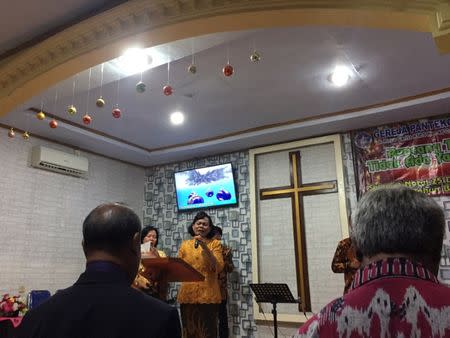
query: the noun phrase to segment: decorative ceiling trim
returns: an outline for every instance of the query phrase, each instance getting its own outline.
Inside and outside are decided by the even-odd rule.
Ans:
[[[449,7],[446,0],[375,1],[365,2],[363,6],[359,0],[317,0],[313,2],[305,0],[249,0],[245,1],[231,0],[132,0],[85,20],[66,29],[31,47],[0,61],[0,97],[1,115],[48,87],[87,68],[119,56],[126,46],[135,43],[147,47],[184,38],[222,31],[228,31],[268,27],[311,25],[338,25],[422,31],[433,33],[438,47],[444,52],[450,52]]]

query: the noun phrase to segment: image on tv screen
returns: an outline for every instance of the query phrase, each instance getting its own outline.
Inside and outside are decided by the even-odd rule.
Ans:
[[[231,163],[203,168],[189,170],[175,173],[175,181],[178,209],[181,210],[188,210],[202,208],[216,207],[237,204],[237,200]]]

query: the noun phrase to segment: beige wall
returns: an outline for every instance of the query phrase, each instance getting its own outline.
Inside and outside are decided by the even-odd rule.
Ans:
[[[144,181],[144,169],[94,155],[83,153],[90,161],[90,172],[87,180],[41,170],[30,167],[29,163],[31,147],[40,144],[73,153],[72,149],[31,137],[29,141],[24,141],[17,132],[15,139],[8,139],[6,130],[0,128],[0,249],[0,292],[16,292],[20,286],[24,286],[27,291],[31,289],[48,289],[53,293],[57,290],[71,285],[84,269],[84,258],[81,247],[82,234],[81,229],[82,221],[90,210],[101,203],[109,201],[118,201],[126,203],[142,216]]]

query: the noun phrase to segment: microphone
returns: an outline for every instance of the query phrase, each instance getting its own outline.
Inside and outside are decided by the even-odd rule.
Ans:
[[[196,239],[194,243],[194,248],[197,249],[199,245],[199,241]]]

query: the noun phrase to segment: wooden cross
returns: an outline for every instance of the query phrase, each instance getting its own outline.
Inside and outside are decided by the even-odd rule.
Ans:
[[[337,180],[331,181],[302,184],[300,161],[301,156],[299,151],[289,152],[290,164],[290,186],[262,189],[260,191],[260,200],[290,197],[292,202],[292,210],[295,253],[296,266],[297,286],[301,299],[300,309],[303,311],[311,311],[311,305],[309,283],[307,263],[306,244],[304,227],[303,196],[337,192]]]

